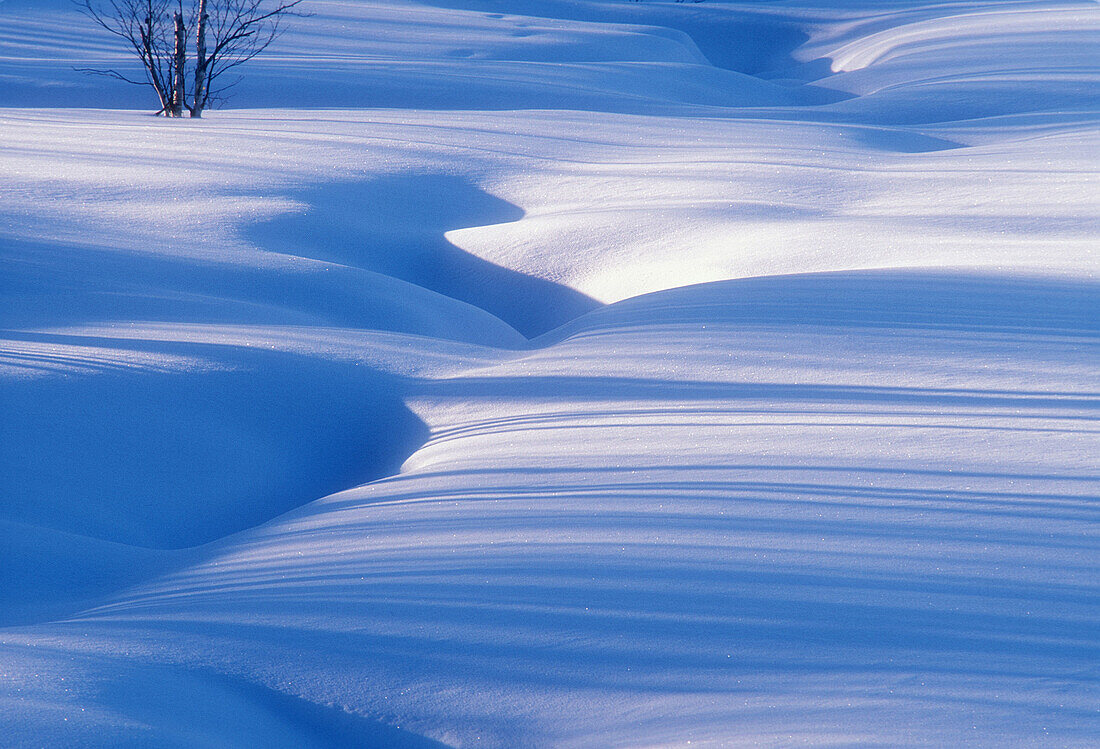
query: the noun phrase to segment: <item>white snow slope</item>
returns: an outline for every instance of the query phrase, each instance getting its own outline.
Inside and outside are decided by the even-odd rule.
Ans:
[[[72,69],[130,63],[63,0],[6,0],[0,7],[0,738],[4,746],[973,746],[1096,746],[1100,739],[1100,298],[1096,277],[1100,239],[1100,4],[1089,1],[796,0],[676,3],[605,0],[314,0],[267,56],[253,62],[228,109],[194,122],[154,119],[149,92]]]

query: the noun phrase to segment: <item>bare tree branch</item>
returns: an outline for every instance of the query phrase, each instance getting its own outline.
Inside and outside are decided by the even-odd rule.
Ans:
[[[178,116],[185,107],[194,118],[218,101],[224,100],[226,93],[239,81],[223,78],[225,74],[260,55],[282,32],[282,22],[286,17],[308,15],[296,9],[304,0],[73,0],[80,11],[102,29],[123,40],[143,67],[146,81],[139,81],[114,69],[80,69],[86,73],[102,75],[129,83],[152,86],[161,102],[161,113]],[[194,32],[194,56],[189,59],[185,34]],[[188,102],[185,81],[189,77],[193,81]]]
[[[206,25],[212,41],[209,54],[197,64],[204,74],[201,97],[193,102],[191,111],[194,116],[212,103],[223,98],[225,94],[237,81],[227,85],[219,82],[224,74],[261,54],[281,34],[281,21],[288,15],[305,15],[295,10],[302,0],[286,0],[273,4],[260,0],[207,0],[209,17]]]
[[[135,80],[126,76],[119,72],[112,69],[74,68],[75,72],[93,75],[97,75],[111,78],[135,85],[149,86],[153,85],[147,80]]]

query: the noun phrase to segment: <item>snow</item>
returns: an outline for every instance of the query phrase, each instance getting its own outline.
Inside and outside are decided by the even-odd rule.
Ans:
[[[679,746],[684,745],[1093,746],[1100,735],[1100,567],[1098,203],[1098,3],[1038,0],[701,2],[318,0],[247,73],[228,108],[189,122],[151,118],[149,93],[72,69],[129,63],[63,0],[7,0],[0,5],[0,570],[0,729],[11,746]]]

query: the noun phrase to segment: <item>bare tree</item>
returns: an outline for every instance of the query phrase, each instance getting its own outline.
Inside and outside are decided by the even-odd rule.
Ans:
[[[84,72],[104,75],[130,83],[153,87],[162,106],[158,113],[179,118],[186,108],[192,117],[201,117],[202,112],[221,99],[238,80],[226,74],[260,54],[280,35],[285,17],[303,14],[295,10],[302,0],[143,0],[74,0],[83,13],[108,32],[124,40],[144,67],[145,81],[112,69],[84,69]],[[195,53],[192,60],[187,53],[187,29],[194,29]],[[193,84],[189,96],[186,88],[189,77]]]
[[[161,112],[170,115],[172,111],[172,82],[175,76],[174,58],[169,52],[167,21],[172,0],[107,0],[101,3],[93,0],[81,0],[79,4],[82,11],[108,32],[123,39],[142,63],[146,80],[136,80],[114,69],[80,69],[84,72],[106,75],[129,83],[152,86],[160,100]]]
[[[277,3],[264,0],[198,0],[196,17],[197,41],[194,94],[190,108],[191,116],[196,117],[236,81],[225,81],[223,75],[262,53],[281,33],[283,20],[290,15],[302,15],[295,10],[302,0],[283,0]]]

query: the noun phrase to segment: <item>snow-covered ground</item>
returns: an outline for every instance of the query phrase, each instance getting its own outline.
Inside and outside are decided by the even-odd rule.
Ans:
[[[266,57],[255,60],[227,109],[195,122],[154,119],[149,92],[72,70],[127,61],[64,0],[5,0],[0,18],[0,744],[18,746],[742,746],[1095,746],[1100,740],[1100,58],[1100,4],[1090,1],[795,0],[681,3],[580,0],[315,0]]]

